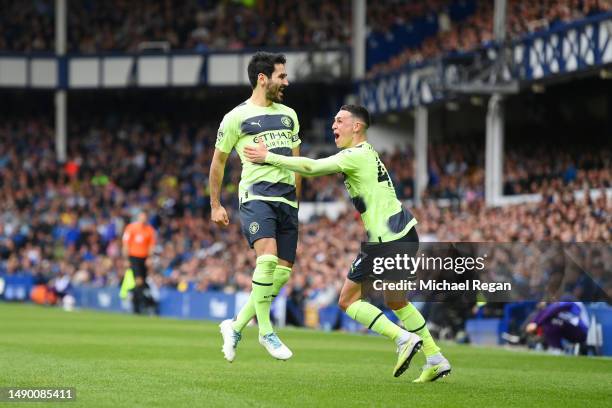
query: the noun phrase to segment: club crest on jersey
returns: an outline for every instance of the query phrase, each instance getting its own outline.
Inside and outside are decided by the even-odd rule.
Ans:
[[[221,141],[223,139],[223,135],[224,137],[223,131],[218,131],[217,137],[217,141]]]
[[[256,222],[252,222],[249,226],[249,231],[252,235],[256,234],[259,230],[259,224]]]
[[[291,118],[287,116],[283,116],[281,120],[281,122],[284,126],[288,128],[292,128],[292,122]]]

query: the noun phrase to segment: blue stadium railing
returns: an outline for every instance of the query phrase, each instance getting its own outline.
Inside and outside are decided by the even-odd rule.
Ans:
[[[510,66],[514,69],[505,80],[515,79],[523,84],[554,79],[564,75],[579,73],[602,68],[612,64],[612,11],[562,25],[552,29],[528,35],[507,45],[512,54]],[[462,79],[457,75],[461,70],[461,64],[457,62],[457,57],[461,56],[463,61],[479,55],[491,61],[496,59],[501,49],[500,45],[493,43],[471,52],[449,54],[439,59],[406,66],[396,71],[357,83],[356,90],[363,104],[373,113],[381,113],[411,109],[417,106],[441,102],[450,96],[444,89],[450,85],[455,85]]]

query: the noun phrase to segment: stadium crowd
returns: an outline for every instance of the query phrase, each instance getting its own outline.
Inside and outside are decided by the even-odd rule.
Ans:
[[[150,50],[194,50],[200,52],[220,50],[239,50],[266,46],[303,49],[314,48],[319,49],[349,46],[351,41],[351,1],[320,0],[304,2],[299,0],[243,1],[192,0],[179,2],[163,1],[89,0],[69,3],[68,24],[68,52],[87,54],[103,52],[138,52]],[[418,0],[407,2],[388,0],[368,3],[367,18],[367,74],[369,78],[444,55],[461,54],[490,43],[493,39],[493,2],[481,0]],[[49,0],[37,0],[26,3],[9,0],[0,1],[0,41],[0,51],[16,51],[25,52],[54,50],[54,3]],[[507,12],[507,37],[512,39],[541,30],[554,28],[575,20],[612,10],[612,0],[509,0]]]
[[[351,45],[351,1],[320,0],[304,2],[296,0],[242,1],[193,0],[179,2],[163,1],[88,0],[68,3],[68,48],[70,52],[86,54],[111,51],[136,52],[149,49],[196,50],[239,50],[252,47],[273,46],[293,48],[325,48]],[[386,0],[369,3],[367,13],[367,38],[369,75],[371,76],[448,53],[470,51],[493,40],[493,2],[481,0],[422,0],[408,1]],[[24,3],[12,0],[0,0],[0,51],[54,51],[54,2],[50,0],[36,0]],[[507,34],[511,38],[544,29],[553,28],[573,20],[612,10],[611,0],[509,0]]]
[[[350,40],[350,24],[336,24],[343,19],[350,18],[350,2],[325,0],[304,2],[296,0],[236,1],[202,0],[189,0],[178,2],[163,0],[87,0],[68,2],[68,51],[87,54],[99,52],[118,51],[137,52],[147,48],[160,49],[208,51],[206,50],[239,50],[245,48],[266,46],[327,48],[347,45]],[[37,0],[27,3],[11,0],[0,0],[0,50],[19,51],[52,51],[54,47],[54,2],[50,0]]]
[[[493,42],[493,1],[435,2],[424,2],[397,2],[392,10],[388,6],[371,8],[369,25],[371,30],[369,38],[369,52],[376,56],[368,61],[369,65],[368,76],[372,77],[392,71],[409,64],[414,64],[443,55],[468,52]],[[612,10],[612,2],[608,0],[548,0],[544,1],[524,0],[508,0],[506,34],[509,40],[518,38],[528,33],[555,28],[572,21]],[[378,49],[384,50],[383,55],[377,55]],[[402,40],[397,45],[396,38]]]
[[[159,286],[175,287],[179,290],[248,290],[254,259],[242,236],[236,210],[236,191],[241,167],[236,157],[229,162],[223,199],[230,209],[231,224],[226,230],[214,227],[208,219],[209,203],[206,187],[215,131],[211,125],[169,127],[163,123],[153,126],[127,122],[105,127],[73,126],[70,131],[83,137],[70,139],[69,160],[64,164],[56,163],[52,129],[42,120],[4,121],[0,131],[0,171],[0,273],[31,272],[42,281],[58,281],[99,286],[118,285],[128,263],[121,255],[121,234],[126,224],[142,209],[148,211],[151,224],[157,229],[159,245],[150,261],[153,281]],[[580,155],[539,152],[537,162],[514,151],[508,161],[513,188],[542,193],[541,203],[515,205],[499,208],[485,208],[482,196],[482,169],[470,169],[480,161],[454,145],[432,146],[430,178],[438,171],[439,182],[431,185],[425,207],[415,210],[421,239],[431,241],[529,242],[553,241],[570,242],[611,242],[612,203],[603,195],[578,199],[573,191],[610,186],[610,151],[602,152],[598,160],[591,151]],[[322,306],[333,303],[337,298],[339,287],[364,238],[358,215],[349,210],[333,221],[325,217],[317,217],[301,226],[296,266],[288,290],[290,301],[300,305]],[[304,196],[324,200],[346,199],[341,180],[330,177],[306,182]],[[409,153],[397,151],[384,158],[397,185],[408,195],[411,188],[411,166],[405,165]],[[442,207],[430,197],[458,198],[447,207]],[[568,167],[570,157],[580,157]]]

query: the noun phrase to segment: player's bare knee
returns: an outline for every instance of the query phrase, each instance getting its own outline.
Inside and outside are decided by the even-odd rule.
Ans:
[[[360,299],[359,293],[354,293],[343,291],[342,291],[339,297],[338,304],[340,308],[344,311],[346,311],[350,306],[350,305],[354,303]]]
[[[407,301],[392,300],[389,301],[385,301],[385,303],[386,307],[392,310],[398,310],[403,308],[407,305]]]
[[[255,241],[254,246],[255,251],[257,256],[266,255],[272,255],[277,256],[277,244],[275,238],[262,238]]]
[[[279,258],[278,263],[279,266],[288,267],[286,268],[291,268],[293,267],[293,263],[283,259]]]
[[[340,297],[339,296],[338,304],[341,309],[345,312],[352,303],[354,303],[350,297],[342,296],[342,293]]]
[[[339,307],[345,312],[350,306],[352,304],[357,301],[361,298],[361,286],[347,279],[344,284],[341,290],[338,302]]]

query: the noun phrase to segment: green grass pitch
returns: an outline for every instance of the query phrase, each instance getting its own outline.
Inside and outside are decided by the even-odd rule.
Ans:
[[[436,383],[411,384],[425,359],[420,352],[409,370],[397,379],[390,375],[395,362],[394,344],[383,337],[291,329],[280,330],[281,338],[294,350],[294,357],[286,362],[274,361],[258,343],[256,329],[246,329],[235,362],[229,365],[223,358],[217,325],[210,322],[176,320],[81,311],[67,313],[62,310],[28,305],[0,304],[0,387],[77,387],[77,401],[72,403],[0,403],[4,406],[125,407],[215,407],[302,407],[306,406],[339,407],[493,407],[612,407],[612,359],[560,357],[526,352],[445,344],[442,349],[453,365],[453,374]]]

